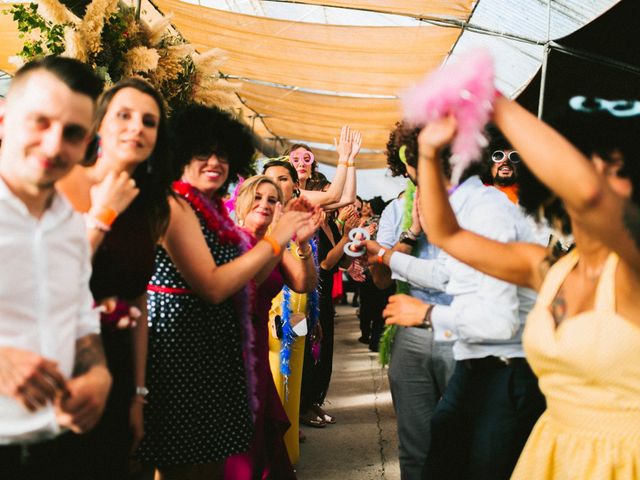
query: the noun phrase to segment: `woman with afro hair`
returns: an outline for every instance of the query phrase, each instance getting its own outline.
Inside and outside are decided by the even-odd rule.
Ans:
[[[281,253],[296,232],[311,216],[306,212],[287,212],[274,228],[250,249],[249,237],[230,220],[222,201],[228,185],[240,175],[247,175],[254,154],[249,129],[228,114],[215,108],[193,105],[173,117],[171,129],[176,171],[182,177],[173,184],[174,195],[169,198],[170,217],[167,229],[159,243],[155,261],[155,272],[148,287],[149,344],[147,383],[149,391],[145,413],[145,436],[138,452],[141,459],[156,467],[156,479],[191,478],[222,478],[224,461],[227,457],[247,450],[253,433],[251,405],[254,398],[251,353],[252,315],[250,308],[254,282],[260,283],[280,261]]]

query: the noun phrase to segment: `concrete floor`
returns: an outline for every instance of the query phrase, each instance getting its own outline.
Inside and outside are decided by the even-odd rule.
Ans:
[[[371,480],[375,479],[400,480],[398,460],[396,427],[386,369],[382,370],[378,362],[378,355],[370,352],[367,347],[356,340],[360,334],[355,309],[348,306],[338,306],[335,327],[335,341],[332,379],[325,407],[326,411],[336,417],[337,423],[323,428],[301,427],[308,438],[301,446],[301,458],[296,467],[298,478],[302,480]]]

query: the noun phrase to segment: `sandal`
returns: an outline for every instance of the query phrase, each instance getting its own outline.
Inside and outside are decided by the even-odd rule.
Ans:
[[[317,415],[311,412],[307,412],[306,414],[300,416],[300,423],[304,425],[310,426],[316,428],[322,428],[326,427],[327,423],[324,419]]]
[[[321,419],[327,424],[335,424],[336,420],[334,416],[330,415],[325,411],[322,409],[320,405],[316,404],[315,404],[311,406],[313,410],[318,416]]]

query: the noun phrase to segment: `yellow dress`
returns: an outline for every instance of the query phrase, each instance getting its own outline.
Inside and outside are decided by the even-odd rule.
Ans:
[[[556,329],[554,320],[548,308],[565,279],[578,262],[578,253],[573,251],[561,260],[549,271],[527,323],[523,338],[526,354],[530,364],[539,379],[540,387],[546,398],[547,409],[534,427],[511,479],[534,480],[548,479],[567,480],[640,479],[640,328],[615,312],[615,273],[619,258],[613,252],[606,261],[597,287],[594,309],[564,320]]]
[[[284,437],[286,447],[291,463],[296,464],[300,457],[299,438],[299,415],[301,386],[305,344],[305,336],[297,337],[293,343],[289,362],[290,372],[288,383],[288,395],[285,395],[284,377],[280,370],[280,353],[281,341],[270,334],[269,341],[269,358],[271,371],[278,393],[291,424]],[[291,291],[290,301],[292,313],[306,313],[307,294],[299,294]],[[281,315],[281,305],[284,293],[280,292],[272,301],[272,307],[269,314],[271,323],[276,315]]]

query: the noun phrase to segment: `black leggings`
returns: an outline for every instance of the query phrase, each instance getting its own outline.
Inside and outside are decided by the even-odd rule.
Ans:
[[[322,405],[326,397],[330,382],[332,373],[333,347],[334,345],[334,318],[335,314],[333,305],[325,303],[320,306],[320,317],[319,321],[322,329],[322,337],[319,363],[315,363],[312,353],[311,336],[312,331],[307,335],[306,340],[304,359],[301,391],[300,412],[304,413],[314,404]]]

